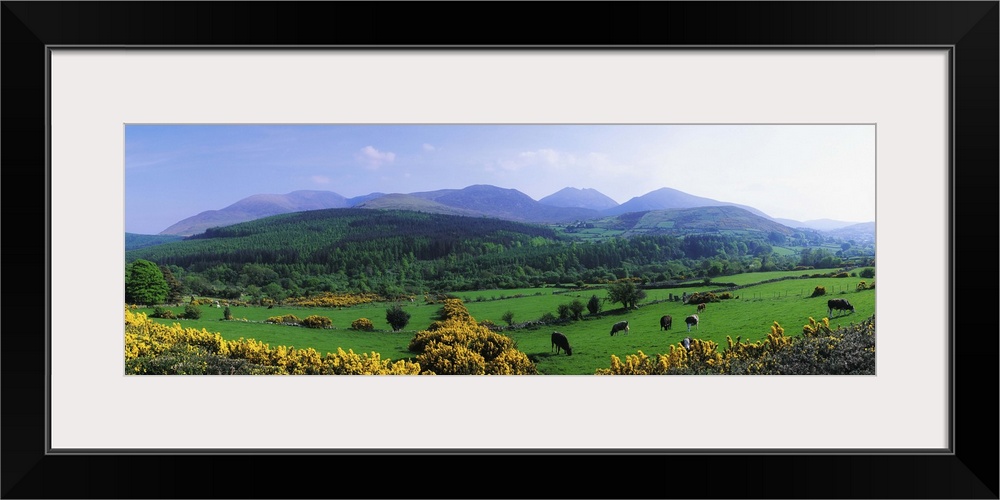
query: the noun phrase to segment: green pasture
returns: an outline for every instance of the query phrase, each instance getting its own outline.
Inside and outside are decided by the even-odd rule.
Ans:
[[[727,336],[755,341],[765,338],[775,320],[783,327],[786,335],[799,335],[810,317],[820,320],[827,315],[827,299],[846,298],[856,307],[856,313],[835,312],[831,326],[861,321],[875,313],[875,290],[855,291],[859,278],[809,278],[786,280],[743,288],[732,292],[735,298],[707,304],[706,309],[700,316],[700,324],[688,333],[683,318],[696,312],[696,306],[667,301],[669,295],[709,290],[715,287],[647,290],[647,297],[636,310],[624,311],[619,304],[604,302],[602,311],[594,317],[585,311],[583,320],[554,325],[505,331],[537,365],[541,374],[591,375],[598,368],[608,368],[612,354],[622,358],[641,350],[652,357],[668,351],[686,336],[717,342],[724,350]],[[418,302],[401,304],[412,316],[403,332],[391,332],[385,318],[386,303],[360,305],[347,308],[261,307],[230,307],[235,321],[222,321],[224,309],[201,305],[202,318],[197,320],[153,320],[167,324],[175,324],[218,332],[226,339],[251,338],[276,346],[312,347],[321,353],[352,349],[357,353],[377,351],[385,359],[396,360],[413,357],[406,348],[414,332],[427,328],[441,305]],[[505,312],[512,311],[514,324],[536,320],[546,313],[558,316],[557,307],[577,299],[586,304],[591,296],[607,297],[604,289],[565,292],[557,287],[456,293],[477,321],[490,320],[501,326],[507,325],[501,318]],[[324,330],[262,323],[267,317],[293,314],[301,318],[314,314],[330,317],[335,328]],[[573,356],[552,353],[550,335],[554,329],[566,334],[573,349]],[[723,278],[729,283],[757,282],[782,276],[803,273],[753,273]],[[362,317],[370,319],[377,329],[373,332],[350,331],[351,322]],[[631,328],[628,335],[610,336],[611,324],[628,319]],[[671,330],[662,332],[658,322],[665,313],[674,317]],[[813,289],[820,284],[826,288],[827,295],[811,298]],[[183,307],[170,308],[177,314],[183,314]],[[140,311],[151,313],[152,307]]]
[[[732,283],[739,285],[747,285],[777,278],[798,277],[807,274],[824,273],[832,270],[815,270],[805,271],[799,270],[797,271],[774,271],[747,273],[731,276],[725,276],[714,278],[717,282]]]

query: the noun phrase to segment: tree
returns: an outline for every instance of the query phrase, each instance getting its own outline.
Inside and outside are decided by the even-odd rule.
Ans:
[[[601,311],[601,302],[597,295],[592,295],[587,304],[587,308],[591,315],[595,315]]]
[[[639,300],[645,298],[646,294],[644,290],[639,290],[632,278],[624,278],[613,283],[608,286],[608,297],[611,302],[616,303],[621,303],[625,309],[631,309],[636,307]]]
[[[159,268],[162,273],[164,278],[168,285],[169,289],[166,301],[172,304],[178,304],[182,301],[183,291],[183,286],[179,280],[173,274],[169,267],[161,265]]]
[[[125,302],[131,304],[150,305],[164,303],[168,296],[170,288],[160,268],[152,262],[143,259],[139,259],[126,266],[125,278]]]
[[[560,304],[557,308],[559,319],[564,320],[571,319],[572,315],[569,304]]]
[[[386,310],[386,322],[392,327],[393,331],[399,331],[407,325],[410,319],[411,315],[407,312],[399,305],[394,305],[394,306]]]
[[[501,317],[502,320],[508,324],[508,326],[512,326],[513,324],[513,319],[514,315],[512,311],[506,311]]]
[[[581,301],[577,300],[573,300],[569,306],[572,316],[576,320],[581,320],[585,306]]]

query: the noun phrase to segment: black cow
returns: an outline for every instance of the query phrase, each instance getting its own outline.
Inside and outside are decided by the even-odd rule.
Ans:
[[[572,349],[569,344],[567,337],[562,333],[554,330],[551,336],[552,345],[556,350],[557,355],[561,350],[565,350],[567,355],[572,356]]]
[[[623,331],[626,336],[629,331],[629,326],[628,321],[621,321],[616,323],[612,327],[610,334],[612,336],[616,335],[616,333]]]
[[[848,310],[853,313],[855,310],[854,306],[851,305],[848,300],[844,299],[832,299],[828,301],[828,317],[832,315],[834,310]]]
[[[671,329],[672,323],[672,317],[669,315],[665,315],[661,317],[660,322],[661,331],[663,330],[667,330]]]
[[[699,326],[699,318],[697,314],[693,314],[685,318],[685,322],[687,325],[687,331],[689,332],[692,325]],[[700,325],[699,328],[700,330]]]

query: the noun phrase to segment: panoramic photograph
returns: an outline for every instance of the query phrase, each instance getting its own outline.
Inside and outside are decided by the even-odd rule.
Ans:
[[[872,124],[128,124],[124,126],[125,375],[875,375],[876,126]]]

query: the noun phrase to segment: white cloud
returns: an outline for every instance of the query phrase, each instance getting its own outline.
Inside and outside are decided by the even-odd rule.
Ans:
[[[395,158],[395,153],[389,152],[382,152],[371,146],[366,146],[360,150],[358,157],[359,160],[371,169],[376,169],[384,164],[393,162]]]
[[[495,164],[501,169],[511,171],[515,171],[531,167],[563,168],[577,164],[577,159],[573,154],[562,152],[552,149],[541,149],[533,151],[525,151],[518,154],[513,158],[497,160]]]
[[[332,180],[328,177],[320,175],[315,175],[311,177],[312,182],[316,184],[329,184]]]
[[[425,142],[422,146],[423,150],[428,152],[432,152],[436,150],[437,148],[436,149],[433,145],[426,143]]]

